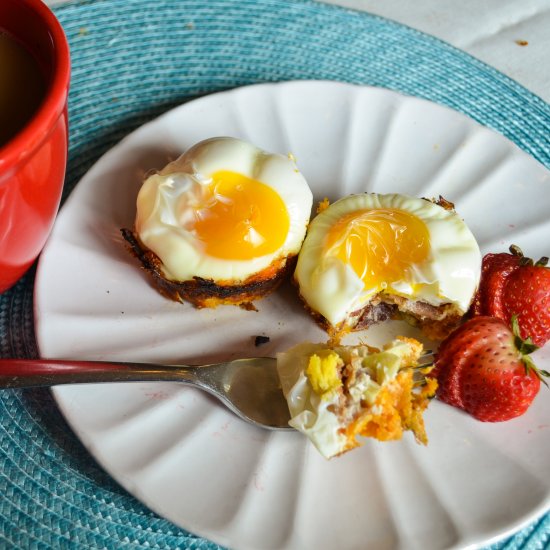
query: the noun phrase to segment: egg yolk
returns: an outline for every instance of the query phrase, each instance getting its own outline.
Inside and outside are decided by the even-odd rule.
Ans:
[[[412,266],[427,259],[430,252],[429,232],[424,222],[416,216],[406,211],[390,208],[360,210],[345,215],[334,224],[328,233],[325,246],[326,253],[350,266],[368,289],[385,289],[393,283],[407,279],[407,274]]]
[[[232,260],[248,260],[275,252],[284,244],[290,227],[290,220],[286,206],[280,195],[268,185],[235,172],[222,170],[213,174],[205,194],[205,199],[199,208],[195,210],[195,221],[191,230],[202,243],[207,254],[216,258]]]

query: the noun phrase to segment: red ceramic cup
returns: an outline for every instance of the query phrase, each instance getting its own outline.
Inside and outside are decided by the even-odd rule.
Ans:
[[[45,78],[46,90],[40,105],[26,125],[6,143],[0,147],[0,293],[11,287],[26,271],[38,256],[51,230],[58,209],[65,176],[68,141],[67,103],[70,75],[70,61],[69,48],[61,25],[42,0],[0,0],[0,30],[27,48],[37,62]]]

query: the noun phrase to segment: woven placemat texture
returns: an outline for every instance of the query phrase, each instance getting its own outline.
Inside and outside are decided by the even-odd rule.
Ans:
[[[545,165],[550,167],[550,108],[547,104],[505,76],[452,47],[416,31],[376,17],[310,1],[258,0],[94,0],[69,3],[54,10],[69,37],[73,68],[70,101],[70,151],[64,198],[99,156],[140,125],[178,104],[208,93],[259,82],[299,79],[327,79],[385,87],[445,104],[504,134]],[[0,392],[0,548],[90,548],[211,549],[219,546],[188,533],[155,515],[117,485],[94,462],[64,422],[48,390]],[[34,268],[14,288],[0,296],[0,357],[32,357],[37,355],[33,326],[33,292]],[[491,550],[549,548],[550,522],[548,514],[514,536],[491,546]]]

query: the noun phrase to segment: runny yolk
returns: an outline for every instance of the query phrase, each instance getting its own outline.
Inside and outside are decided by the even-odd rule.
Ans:
[[[212,174],[212,180],[208,187],[204,202],[195,212],[195,222],[191,229],[199,240],[203,243],[205,252],[209,255],[220,259],[237,260],[248,260],[275,252],[284,244],[290,227],[289,215],[285,204],[279,194],[266,184],[231,171],[222,170]]]
[[[361,210],[350,213],[339,219],[330,229],[326,241],[326,251],[328,255],[336,257],[351,267],[364,284],[367,289],[383,289],[395,282],[408,279],[407,274],[412,266],[427,259],[430,252],[429,232],[424,222],[416,216],[406,211],[388,208]]]

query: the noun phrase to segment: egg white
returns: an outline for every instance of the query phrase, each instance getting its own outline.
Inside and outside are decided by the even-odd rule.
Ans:
[[[290,425],[307,436],[324,456],[328,458],[341,452],[345,447],[347,440],[341,429],[342,425],[340,420],[331,410],[337,401],[338,395],[334,395],[332,399],[323,400],[314,391],[305,373],[310,355],[326,349],[326,345],[304,342],[287,351],[277,354],[277,368],[283,392],[287,400],[291,417]]]
[[[334,326],[344,321],[350,313],[367,305],[372,297],[384,290],[414,301],[423,301],[436,307],[446,303],[455,304],[462,312],[466,312],[473,298],[479,281],[481,265],[481,254],[476,239],[464,222],[454,211],[446,209],[430,201],[399,194],[385,194],[365,193],[346,197],[335,202],[315,217],[311,222],[299,256],[295,276],[302,297],[311,309],[321,314]],[[325,241],[332,226],[345,215],[358,210],[388,208],[403,210],[421,219],[427,227],[430,241],[430,253],[425,261],[411,266],[407,278],[393,283],[386,288],[379,286],[366,289],[362,280],[349,265],[337,258],[326,254]]]
[[[200,142],[156,174],[152,175],[145,180],[138,194],[135,229],[142,244],[157,255],[161,261],[164,274],[169,280],[184,281],[197,277],[219,281],[240,281],[268,267],[274,260],[298,253],[304,237],[312,206],[312,194],[305,179],[290,156],[267,153],[247,142],[232,137],[217,137]],[[209,185],[213,174],[221,170],[232,171],[267,185],[279,195],[286,207],[290,223],[289,229],[283,245],[273,253],[245,260],[221,259],[206,254],[196,236],[181,225],[185,218],[194,214],[193,205],[201,195],[203,187]],[[189,203],[189,208],[182,210],[181,205]]]

